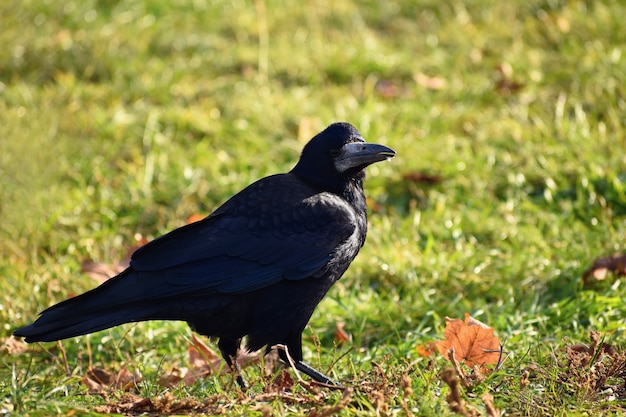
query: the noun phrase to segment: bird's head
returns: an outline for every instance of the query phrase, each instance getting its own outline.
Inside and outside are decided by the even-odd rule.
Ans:
[[[348,123],[334,123],[315,136],[305,145],[299,161],[291,172],[309,183],[325,190],[339,193],[343,191],[348,183],[354,179],[361,180],[364,176],[364,170],[368,165],[395,157],[395,151],[385,146],[366,142],[356,128]]]

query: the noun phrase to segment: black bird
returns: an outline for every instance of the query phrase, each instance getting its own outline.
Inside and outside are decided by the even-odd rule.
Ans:
[[[13,335],[25,337],[26,342],[53,341],[95,332],[125,323],[152,320],[185,320],[194,331],[206,336],[219,338],[218,346],[224,359],[237,375],[238,384],[245,389],[245,382],[238,369],[236,359],[241,339],[247,335],[247,350],[254,351],[266,346],[266,353],[276,344],[287,346],[289,356],[281,349],[279,355],[287,364],[290,356],[297,369],[319,382],[333,384],[330,379],[303,362],[301,335],[315,308],[330,288],[344,273],[364,243],[367,231],[366,202],[363,190],[364,169],[370,164],[392,158],[396,152],[382,145],[366,143],[358,131],[349,123],[334,123],[311,139],[304,148],[297,164],[289,173],[273,175],[257,181],[235,195],[203,220],[179,228],[152,241],[133,253],[129,268],[92,290],[48,308],[34,323],[16,330]]]

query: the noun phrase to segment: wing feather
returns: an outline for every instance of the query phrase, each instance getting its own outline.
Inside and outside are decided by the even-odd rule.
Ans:
[[[358,227],[353,209],[343,200],[334,194],[317,192],[289,174],[283,174],[258,181],[233,197],[211,215],[200,221],[177,229],[147,244],[134,253],[131,260],[131,267],[138,271],[160,271],[164,273],[153,275],[163,277],[176,294],[191,292],[209,293],[216,292],[231,294],[253,291],[276,283],[282,280],[298,280],[316,276],[328,266],[340,247],[348,243]]]

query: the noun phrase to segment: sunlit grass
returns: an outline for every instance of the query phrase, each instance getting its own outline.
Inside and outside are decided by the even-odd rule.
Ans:
[[[586,341],[590,329],[601,331],[612,346],[624,346],[623,280],[616,279],[585,289],[580,276],[596,257],[625,250],[626,224],[625,92],[623,6],[618,2],[512,2],[478,1],[362,2],[156,1],[34,1],[2,3],[0,41],[0,316],[3,338],[48,306],[96,285],[79,270],[84,259],[113,263],[123,258],[138,233],[150,239],[183,224],[190,214],[210,212],[231,195],[262,176],[291,169],[307,139],[334,120],[353,122],[368,140],[392,146],[399,155],[392,161],[371,167],[365,189],[371,200],[369,239],[355,263],[318,308],[304,336],[306,360],[356,390],[343,415],[391,414],[402,411],[400,380],[408,374],[415,395],[406,402],[415,415],[449,415],[440,374],[444,360],[418,357],[415,346],[442,337],[446,316],[461,317],[466,311],[495,328],[509,354],[505,367],[477,389],[493,391],[497,406],[509,413],[565,415],[577,407],[596,416],[614,408],[573,398],[564,399],[539,389],[523,391],[525,402],[515,401],[521,370],[532,363],[558,374],[552,355],[568,344]],[[22,355],[3,354],[0,369],[0,408],[36,415],[63,414],[71,409],[90,410],[106,401],[90,394],[80,380],[90,365],[89,345],[94,367],[140,369],[145,378],[138,390],[144,397],[164,394],[156,382],[164,368],[183,366],[190,332],[183,323],[132,324],[64,342],[71,374],[67,377],[59,347],[48,343]],[[299,387],[303,405],[273,400],[242,403],[228,374],[172,391],[176,398],[218,398],[224,412],[243,415],[270,413],[304,415],[319,405]],[[257,394],[266,382],[258,366],[245,369]],[[343,345],[335,342],[336,323],[343,322],[353,340]],[[386,378],[388,390],[378,397],[366,385]],[[327,393],[326,406],[339,404],[342,393]],[[418,173],[439,178],[431,184],[413,180]]]

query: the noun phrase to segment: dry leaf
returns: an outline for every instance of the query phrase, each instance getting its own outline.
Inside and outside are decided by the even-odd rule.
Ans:
[[[340,322],[336,324],[335,341],[342,343],[350,342],[352,339],[351,335],[345,330],[345,323]]]
[[[139,370],[136,370],[132,373],[125,368],[120,369],[116,374],[106,370],[98,368],[91,368],[83,378],[82,381],[87,387],[90,393],[100,393],[112,389],[118,389],[128,391],[134,388],[143,378]]]
[[[208,346],[194,334],[191,338],[190,344],[188,347],[188,367],[173,368],[168,372],[159,377],[159,385],[166,387],[174,387],[182,382],[186,385],[193,385],[198,379],[203,379],[210,375],[231,373],[222,356]],[[259,355],[255,353],[240,352],[237,358],[238,364],[243,367],[253,363],[259,362]],[[269,358],[272,356],[268,355],[266,359],[266,366],[272,362]]]
[[[567,347],[567,358],[570,363],[578,363],[582,367],[586,367],[593,361],[598,362],[602,360],[605,356],[614,357],[618,356],[618,352],[608,343],[602,343],[602,338],[600,333],[596,331],[590,331],[590,344],[577,343]]]
[[[5,352],[10,355],[14,355],[22,353],[28,351],[29,349],[27,344],[21,340],[15,338],[12,336],[7,338],[1,343],[0,348],[0,352]]]
[[[421,172],[415,171],[414,171],[403,174],[403,180],[415,183],[437,184],[443,181],[443,179],[441,176],[429,174]]]
[[[610,272],[618,276],[622,276],[626,275],[626,254],[615,254],[611,256],[596,259],[591,267],[583,273],[583,282],[586,284],[590,284],[596,281],[601,281],[607,278]]]
[[[169,372],[165,374],[160,376],[158,380],[158,384],[163,387],[172,388],[178,385],[182,381],[183,381],[189,370],[183,367],[184,368],[172,368]]]
[[[186,223],[187,224],[189,224],[197,222],[204,219],[207,216],[198,213],[194,213],[187,218]]]
[[[83,262],[80,269],[100,284],[117,275],[126,269],[130,264],[130,260],[132,255],[137,249],[149,242],[139,233],[135,234],[136,244],[128,250],[125,258],[116,264],[110,264],[98,262],[88,261]]]
[[[186,385],[190,385],[196,382],[198,379],[202,379],[212,374],[226,373],[231,371],[230,370],[221,357],[212,349],[194,335],[192,334],[191,343],[188,348],[188,352],[190,367],[189,371],[182,377]]]
[[[271,387],[271,391],[276,392],[288,392],[292,390],[295,383],[290,373],[287,369],[283,368],[281,371],[272,382]]]
[[[86,273],[90,277],[97,281],[100,284],[106,281],[112,277],[117,275],[123,271],[127,267],[120,264],[110,264],[88,261],[84,261],[81,266],[81,271]]]
[[[129,394],[125,394],[118,400],[114,402],[108,402],[104,405],[95,406],[93,410],[100,414],[145,415],[196,415],[200,413],[203,415],[212,415],[221,414],[219,406],[213,409],[208,403],[204,403],[191,399],[176,399],[171,393],[167,392],[163,395],[150,398],[144,398]]]
[[[500,340],[494,334],[493,329],[481,322],[473,318],[466,312],[464,320],[446,318],[445,340],[437,342],[436,347],[443,356],[447,358],[449,350],[454,349],[454,358],[459,362],[463,361],[469,366],[473,368],[498,363],[500,359],[501,355],[500,351],[501,347]]]
[[[424,357],[430,357],[436,350],[437,352],[437,343],[440,343],[435,341],[434,341],[430,341],[416,346],[416,349],[419,356]]]

